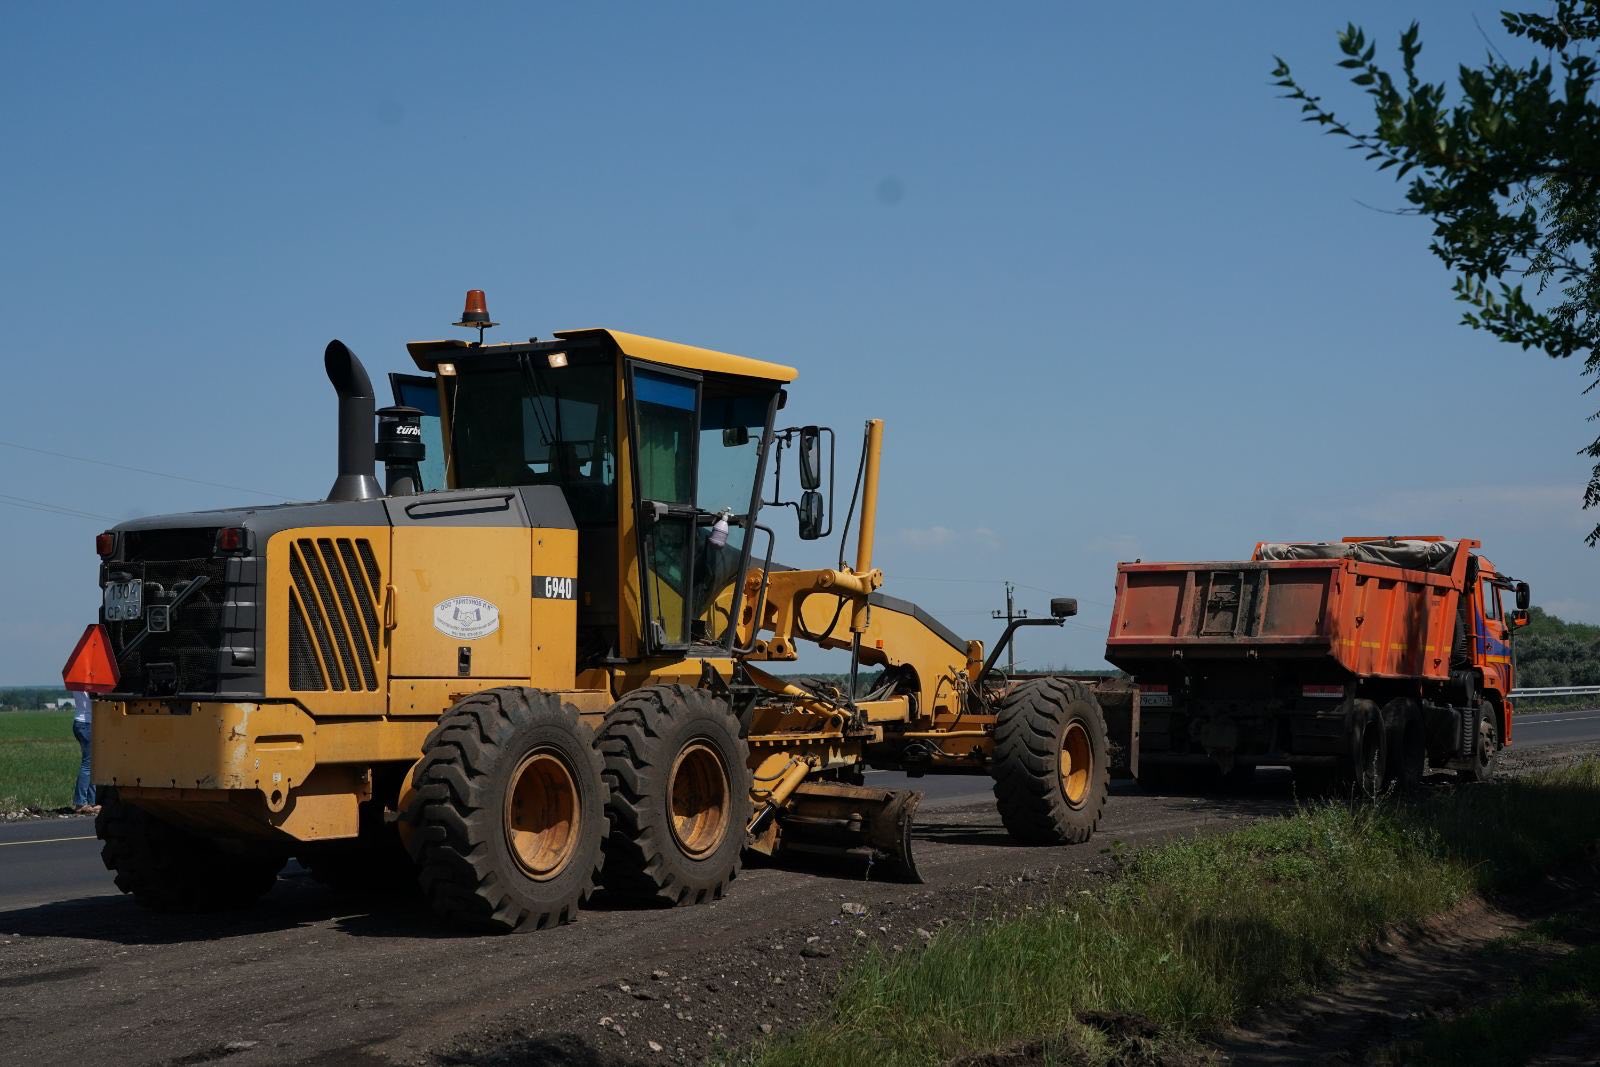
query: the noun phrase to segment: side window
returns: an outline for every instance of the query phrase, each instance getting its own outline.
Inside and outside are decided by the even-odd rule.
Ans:
[[[443,442],[438,388],[434,379],[421,376],[390,374],[391,384],[396,404],[416,408],[422,412],[421,427],[425,455],[419,469],[422,491],[445,489],[445,451]]]
[[[1485,619],[1499,619],[1501,615],[1499,600],[1499,588],[1486,578],[1482,583],[1482,596],[1484,608]]]
[[[678,504],[694,504],[694,477],[697,428],[697,387],[692,381],[640,369],[634,373],[638,430],[637,452],[641,499]]]

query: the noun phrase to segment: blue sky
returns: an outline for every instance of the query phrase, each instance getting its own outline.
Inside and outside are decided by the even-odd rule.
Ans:
[[[118,519],[272,498],[90,465],[10,447],[25,446],[306,499],[322,495],[334,477],[334,402],[319,361],[328,338],[344,338],[375,373],[406,368],[405,340],[450,335],[463,289],[484,287],[506,338],[601,324],[798,365],[788,414],[837,426],[849,441],[869,415],[888,422],[878,557],[892,592],[919,601],[965,635],[991,638],[1006,577],[1036,614],[1052,592],[1080,596],[1083,616],[1062,632],[1024,634],[1019,657],[1028,664],[1098,664],[1118,559],[1241,557],[1259,539],[1421,531],[1471,536],[1558,614],[1600,623],[1600,589],[1579,503],[1588,465],[1575,453],[1592,435],[1578,365],[1515,351],[1460,326],[1446,273],[1426,251],[1426,223],[1373,210],[1401,203],[1395,184],[1305,125],[1269,84],[1274,53],[1348,110],[1363,107],[1336,70],[1335,31],[1353,19],[1386,46],[1416,16],[1435,77],[1485,51],[1477,24],[1499,38],[1494,6],[1477,4],[819,5],[612,5],[539,10],[529,5],[34,5],[11,9],[0,43],[1,289],[9,396],[0,442],[0,546],[7,609],[0,617],[0,682],[49,682],[96,606],[94,535],[108,520],[15,507],[23,499]],[[822,560],[789,540],[791,561]]]

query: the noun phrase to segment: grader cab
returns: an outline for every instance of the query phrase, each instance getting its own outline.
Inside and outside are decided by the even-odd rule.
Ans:
[[[1100,703],[1084,683],[1054,677],[1014,683],[998,677],[980,642],[963,640],[912,604],[884,595],[873,555],[882,424],[869,422],[847,521],[834,531],[831,430],[781,424],[793,368],[607,329],[574,330],[543,340],[487,345],[483,294],[473,291],[460,325],[479,328],[479,340],[411,343],[417,373],[390,375],[396,404],[378,411],[366,369],[340,341],[328,344],[324,364],[339,397],[339,475],[326,501],[131,520],[99,536],[103,609],[66,668],[69,684],[98,691],[93,756],[97,783],[111,788],[96,828],[119,887],[153,908],[237,907],[266,890],[290,855],[331,881],[416,881],[439,914],[485,929],[508,930],[566,922],[597,885],[623,897],[682,905],[719,897],[751,851],[858,855],[881,876],[916,879],[909,827],[920,794],[866,786],[864,769],[991,772],[1002,821],[1017,839],[1042,844],[1082,841],[1093,832],[1105,798],[1111,753]],[[773,560],[777,536],[762,515],[793,507],[803,540],[856,531],[855,559],[820,569],[790,569]],[[833,688],[783,677],[757,665],[795,660],[800,642],[850,651],[850,685]],[[785,454],[793,454],[800,493],[784,499]],[[1060,623],[1076,607],[1061,599],[1050,618],[1013,624]],[[857,692],[861,667],[880,668],[870,692]]]

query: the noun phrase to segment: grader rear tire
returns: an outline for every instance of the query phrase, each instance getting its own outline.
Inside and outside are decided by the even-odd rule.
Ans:
[[[464,697],[446,713],[425,740],[405,817],[409,824],[408,842],[422,892],[435,911],[453,922],[493,932],[540,929],[569,922],[596,884],[604,826],[605,789],[592,731],[553,694],[508,686]]]
[[[107,869],[115,872],[115,885],[142,906],[156,911],[183,913],[238,909],[250,905],[271,889],[287,858],[273,854],[240,854],[227,851],[210,840],[162,820],[135,805],[122,801],[113,787],[102,787],[99,794],[101,809],[95,820],[96,833],[103,843],[102,860]]]
[[[1087,841],[1097,826],[1108,793],[1110,757],[1105,723],[1099,705],[1085,685],[1069,679],[1043,678],[1023,683],[997,703],[993,764],[994,792],[1003,824],[1014,839],[1028,844],[1053,845]]]
[[[738,872],[751,812],[749,747],[729,706],[703,690],[681,685],[644,687],[620,700],[607,714],[600,741],[609,792],[610,835],[606,838],[602,881],[607,890],[633,900],[667,906],[694,904],[720,898]]]

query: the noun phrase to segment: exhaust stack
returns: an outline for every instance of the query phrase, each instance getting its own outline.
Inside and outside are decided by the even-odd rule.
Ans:
[[[338,476],[327,496],[328,501],[356,501],[377,498],[383,495],[375,476],[374,393],[368,374],[359,359],[343,342],[336,339],[329,342],[325,351],[326,373],[338,396]]]

